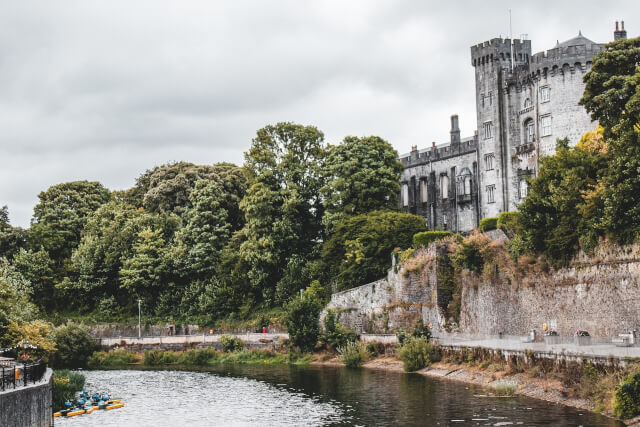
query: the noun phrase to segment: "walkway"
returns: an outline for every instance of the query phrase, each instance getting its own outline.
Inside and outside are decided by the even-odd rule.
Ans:
[[[224,334],[201,334],[199,335],[187,335],[167,336],[145,337],[140,338],[136,337],[126,337],[104,338],[100,338],[100,345],[104,347],[123,346],[131,346],[140,345],[144,346],[155,345],[201,345],[211,343],[220,343],[220,337]],[[234,336],[241,339],[248,344],[262,344],[266,342],[278,343],[280,339],[288,339],[288,334],[282,333],[247,333],[243,334],[225,334]]]

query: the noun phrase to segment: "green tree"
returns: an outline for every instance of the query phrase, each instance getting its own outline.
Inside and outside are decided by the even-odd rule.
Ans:
[[[23,249],[13,258],[13,265],[30,284],[31,290],[31,300],[40,307],[44,308],[48,310],[54,308],[56,292],[54,278],[54,263],[47,252],[43,249],[36,251],[31,250],[27,251]]]
[[[121,287],[137,297],[143,297],[148,300],[153,301],[156,296],[160,293],[163,282],[163,277],[166,272],[163,255],[165,247],[165,242],[162,236],[162,230],[149,228],[146,228],[138,234],[138,240],[133,244],[133,256],[125,261],[120,271]]]
[[[109,191],[98,182],[76,181],[55,185],[38,195],[40,202],[35,206],[28,237],[28,247],[36,251],[43,247],[59,268],[71,256],[72,250],[78,246],[83,229],[89,216],[102,205],[110,200],[111,196]]]
[[[0,345],[9,345],[6,335],[10,323],[15,322],[29,321],[34,319],[38,312],[36,307],[29,300],[30,288],[30,284],[26,281],[4,260],[0,260]]]
[[[322,255],[327,265],[327,270],[340,289],[346,289],[370,282],[384,276],[391,265],[391,254],[396,247],[406,248],[411,246],[413,235],[426,230],[424,219],[418,216],[406,213],[382,211],[374,211],[369,213],[345,218],[335,225],[334,231],[329,239],[323,244]]]
[[[611,157],[606,174],[602,181],[603,223],[608,235],[617,241],[628,242],[636,239],[640,230],[640,66],[640,38],[619,40],[609,44],[594,59],[592,68],[585,76],[585,91],[581,101],[594,120],[598,120],[604,129],[604,138],[609,147]]]
[[[199,278],[205,278],[213,275],[218,263],[220,253],[231,237],[232,225],[229,221],[228,211],[222,207],[224,195],[223,188],[215,181],[202,180],[197,182],[193,191],[190,196],[191,206],[184,214],[185,225],[178,233],[176,239],[178,243],[177,252],[182,255],[180,261],[182,273],[193,280]]]
[[[326,209],[324,222],[329,228],[343,215],[357,215],[380,209],[395,209],[397,205],[397,197],[400,191],[399,178],[403,168],[402,164],[397,160],[398,153],[389,143],[377,136],[372,136],[360,138],[348,135],[338,146],[330,146],[324,166],[326,183],[321,189]]]
[[[224,264],[226,269],[224,275],[237,277],[236,286],[243,287],[246,282],[255,302],[275,303],[275,290],[289,265],[289,260],[294,254],[302,259],[303,264],[309,261],[323,234],[321,221],[323,209],[320,198],[319,190],[322,186],[321,162],[324,157],[323,134],[314,127],[287,123],[279,123],[258,130],[249,152],[245,154],[245,168],[249,176],[250,186],[240,206],[245,218],[245,226],[232,240],[231,244],[238,248],[237,255],[227,251]],[[289,283],[280,289],[300,288]]]
[[[601,152],[585,148],[584,141],[573,148],[568,147],[567,139],[558,141],[555,155],[541,158],[541,165],[537,177],[530,181],[530,187],[526,198],[519,207],[520,211],[520,223],[524,239],[532,250],[545,253],[548,258],[558,263],[567,263],[581,244],[586,249],[593,248],[597,242],[599,213],[597,208],[589,210],[591,193],[597,190],[599,180],[606,167],[607,157]]]
[[[287,315],[286,324],[290,339],[291,344],[304,352],[309,352],[313,350],[318,340],[320,333],[319,325],[318,325],[321,306],[316,300],[307,297],[293,299],[286,307]]]
[[[0,208],[0,258],[6,257],[5,258],[9,259],[22,248],[26,245],[26,233],[22,228],[10,226],[8,212],[8,208],[6,205]]]
[[[69,323],[59,327],[54,330],[52,337],[57,349],[53,356],[53,365],[59,368],[85,368],[90,357],[96,347],[95,342],[84,326],[73,323]]]

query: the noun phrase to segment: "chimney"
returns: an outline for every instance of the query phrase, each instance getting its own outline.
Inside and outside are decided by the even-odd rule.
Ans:
[[[411,150],[412,152],[417,151],[417,145],[413,145],[412,147],[411,145]]]
[[[458,116],[454,114],[454,115],[451,116],[451,125],[450,138],[451,144],[458,143],[460,142],[460,132],[459,125]]]
[[[432,148],[435,148],[436,146],[436,142],[434,141],[432,141]]]
[[[622,39],[627,39],[627,33],[625,29],[624,28],[624,21],[620,21],[620,27],[619,29],[618,21],[616,21],[616,27],[614,33],[614,41]]]

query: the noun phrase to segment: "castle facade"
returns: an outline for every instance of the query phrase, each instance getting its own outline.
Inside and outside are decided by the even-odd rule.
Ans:
[[[575,145],[586,131],[595,129],[597,125],[579,103],[585,88],[583,76],[591,67],[594,56],[604,48],[603,44],[595,43],[580,34],[576,37],[558,44],[552,49],[532,55],[530,40],[496,38],[471,47],[471,63],[475,70],[477,129],[473,136],[461,138],[457,115],[451,117],[450,141],[419,150],[413,145],[411,152],[398,158],[405,167],[401,177],[400,205],[404,210],[424,217],[428,228],[467,232],[478,226],[481,218],[497,216],[500,212],[517,210],[518,205],[527,193],[529,178],[536,176],[540,158],[554,153],[557,139],[567,137],[571,146]],[[626,38],[623,21],[621,31],[616,21],[615,39]]]

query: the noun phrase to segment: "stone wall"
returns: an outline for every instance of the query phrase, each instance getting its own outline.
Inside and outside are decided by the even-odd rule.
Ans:
[[[552,273],[511,283],[504,279],[491,282],[481,281],[471,276],[462,277],[462,306],[460,324],[461,331],[474,335],[503,333],[513,335],[523,335],[533,328],[542,333],[544,323],[550,329],[555,329],[561,336],[570,336],[577,330],[587,330],[595,339],[608,340],[620,333],[640,328],[640,258],[635,256],[637,251],[636,247],[624,249],[620,248],[611,259],[603,259],[601,255],[591,260],[583,256],[569,267]]]
[[[201,334],[202,332],[197,325],[190,325],[173,324],[169,325],[142,325],[142,336],[165,336],[184,335]],[[89,327],[89,333],[95,338],[138,337],[138,326],[106,325],[96,325]]]
[[[47,369],[43,379],[37,383],[4,391],[0,391],[0,426],[10,426],[14,427],[29,426],[37,426],[48,427],[53,425],[52,408],[53,374],[52,369]]]
[[[504,276],[490,282],[481,280],[479,276],[468,273],[460,275],[461,309],[458,333],[474,337],[483,337],[489,335],[525,335],[534,328],[541,338],[544,323],[550,329],[555,329],[561,336],[571,336],[577,329],[587,330],[595,341],[609,341],[620,333],[640,327],[640,246],[621,247],[610,246],[601,249],[594,258],[580,254],[569,267],[548,273],[531,274],[515,281]],[[432,325],[434,334],[444,332],[446,321],[437,303],[441,290],[438,282],[436,245],[416,254],[403,269],[392,268],[385,279],[333,295],[327,307],[339,313],[339,322],[360,332],[369,333],[393,333],[400,329],[410,329],[419,318]],[[419,267],[417,271],[407,271]]]
[[[412,329],[418,319],[422,318],[424,322],[433,324],[436,332],[443,320],[437,307],[437,277],[435,260],[437,251],[436,245],[432,245],[428,250],[417,251],[414,260],[423,266],[412,273],[405,269],[398,269],[395,258],[386,278],[366,285],[333,294],[330,302],[321,315],[321,322],[329,308],[337,312],[339,323],[362,333],[378,334],[393,333],[399,329]]]

